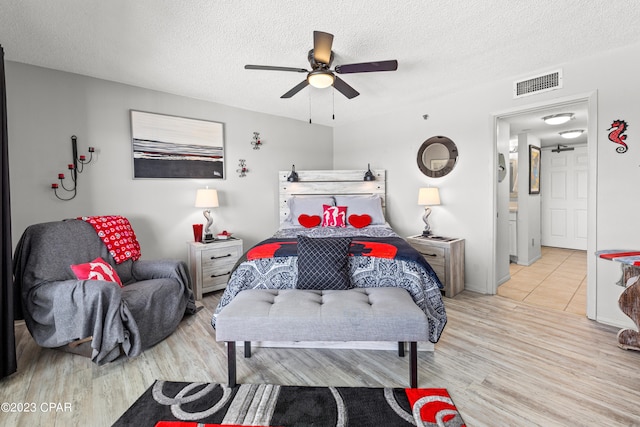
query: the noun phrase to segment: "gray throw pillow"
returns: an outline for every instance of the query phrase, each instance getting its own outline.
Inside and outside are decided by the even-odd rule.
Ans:
[[[338,290],[350,288],[350,275],[348,259],[348,254],[351,241],[350,237],[320,238],[311,238],[304,236],[298,236],[297,240],[298,260],[298,280],[295,288],[301,289],[324,290]]]
[[[310,216],[315,215],[322,217],[323,213],[323,205],[335,206],[335,199],[331,196],[293,196],[287,201],[290,211],[288,221],[295,225],[301,225],[298,219],[300,215],[305,214]]]
[[[365,214],[371,216],[371,225],[380,225],[386,222],[382,208],[382,199],[377,195],[369,195],[365,196],[361,195],[335,195],[336,206],[347,206],[347,218],[352,215],[363,215]]]

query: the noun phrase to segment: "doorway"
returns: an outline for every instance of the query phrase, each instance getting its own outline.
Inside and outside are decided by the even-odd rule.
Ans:
[[[513,271],[512,260],[519,267],[527,268],[543,257],[548,248],[554,248],[558,241],[542,242],[542,228],[546,226],[549,235],[549,222],[553,220],[553,233],[575,229],[577,217],[586,235],[586,251],[578,254],[586,265],[586,313],[588,318],[595,318],[595,262],[585,254],[595,249],[595,173],[597,164],[596,153],[597,96],[595,92],[588,95],[529,106],[494,115],[496,156],[496,171],[500,166],[500,155],[507,158],[510,166],[517,164],[517,193],[514,199],[513,178],[500,180],[500,172],[496,172],[494,207],[496,212],[494,234],[494,293],[497,293],[498,287],[509,280]],[[571,148],[581,146],[584,153],[588,155],[583,175],[586,181],[581,188],[586,196],[586,211],[576,216],[575,212],[564,213],[555,206],[548,207],[548,196],[543,210],[542,195],[529,192],[529,159],[525,157],[529,150],[529,144],[541,148],[543,157],[547,154],[547,161],[555,151],[565,156]],[[548,187],[552,181],[542,170],[540,191],[561,193],[559,175],[554,176],[556,188]],[[543,117],[556,115],[562,113],[574,113],[573,117],[563,125],[552,126],[545,123]],[[582,129],[580,137],[572,141],[560,138],[559,131]],[[515,151],[520,158],[513,163],[509,157],[513,157],[513,142],[515,138],[517,147]],[[513,239],[514,229],[520,234],[521,239]],[[514,240],[519,253],[513,254]]]

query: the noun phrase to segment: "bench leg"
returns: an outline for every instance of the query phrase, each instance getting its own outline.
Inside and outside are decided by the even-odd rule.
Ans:
[[[410,342],[410,388],[417,388],[418,384],[417,361],[417,342],[413,341],[414,342]]]
[[[228,386],[232,388],[236,386],[236,345],[235,341],[228,341],[227,344],[228,368]]]
[[[405,342],[398,342],[398,356],[400,357],[404,357],[405,355]]]
[[[251,341],[244,341],[244,357],[246,358],[250,358],[251,356]]]

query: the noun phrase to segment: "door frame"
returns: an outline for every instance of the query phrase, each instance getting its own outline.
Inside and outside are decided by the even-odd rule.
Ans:
[[[598,142],[597,89],[591,92],[565,97],[557,98],[497,112],[492,114],[493,154],[493,219],[492,259],[488,289],[488,294],[496,294],[498,285],[496,274],[497,245],[498,185],[498,172],[497,127],[500,120],[516,115],[544,110],[582,102],[586,102],[588,111],[588,138],[587,142],[589,162],[588,172],[587,233],[587,253],[592,254],[596,253],[597,241],[597,171],[598,163],[597,154]],[[587,304],[586,311],[588,319],[596,319],[597,307],[597,266],[595,257],[587,255]]]

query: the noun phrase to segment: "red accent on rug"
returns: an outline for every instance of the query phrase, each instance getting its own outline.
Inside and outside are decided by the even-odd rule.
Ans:
[[[411,389],[406,389],[407,397],[412,408],[421,399],[426,397],[427,403],[422,406],[420,412],[421,420],[439,425],[438,418],[441,415],[441,421],[445,423],[449,421],[455,417],[457,410],[451,399],[446,389],[442,388],[420,389]]]

